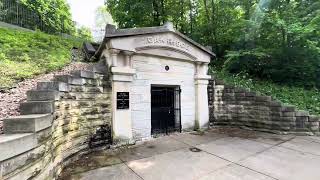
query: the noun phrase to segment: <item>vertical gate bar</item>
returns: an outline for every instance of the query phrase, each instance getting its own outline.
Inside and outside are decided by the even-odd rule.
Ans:
[[[165,88],[165,105],[167,106],[168,105],[168,90],[169,89]],[[164,118],[166,119],[165,122],[166,120],[166,125],[165,130],[166,128],[166,133],[168,136],[168,117]],[[166,108],[165,106],[166,110],[167,108],[167,107]]]
[[[179,118],[180,130],[180,134],[182,132],[182,128],[181,117],[181,89],[179,85],[178,90],[179,104]]]

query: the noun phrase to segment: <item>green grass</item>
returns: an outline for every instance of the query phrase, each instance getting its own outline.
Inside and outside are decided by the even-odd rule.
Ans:
[[[212,71],[216,78],[222,80],[227,84],[248,89],[266,95],[271,96],[276,99],[286,104],[293,105],[297,107],[298,109],[303,110],[309,111],[312,115],[320,115],[320,91],[317,89],[307,90],[303,88],[299,87],[292,87],[275,84],[271,82],[251,79],[245,74],[239,74],[235,75],[221,71]]]
[[[40,32],[31,32],[4,28],[0,28],[0,89],[9,88],[14,86],[18,82],[28,78],[31,78],[37,75],[60,69],[71,61],[71,47],[80,47],[82,41],[78,39],[66,38],[59,36],[50,35]]]

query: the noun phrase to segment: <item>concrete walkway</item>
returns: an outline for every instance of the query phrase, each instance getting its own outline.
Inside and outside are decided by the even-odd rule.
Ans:
[[[102,180],[179,180],[269,180],[275,179],[284,180],[320,180],[320,137],[309,137],[283,136],[265,133],[235,129],[215,129],[200,135],[190,133],[176,134],[158,138],[130,147],[111,152],[98,152],[85,157],[70,166],[64,171],[61,179]]]

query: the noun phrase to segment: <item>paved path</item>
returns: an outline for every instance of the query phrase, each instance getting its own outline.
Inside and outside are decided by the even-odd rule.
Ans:
[[[236,129],[217,129],[201,135],[189,133],[177,134],[158,138],[127,148],[122,149],[115,152],[102,152],[94,154],[84,158],[70,166],[64,173],[64,179],[85,180],[178,180],[268,180],[276,179],[283,180],[320,180],[320,137],[307,137],[283,136]]]

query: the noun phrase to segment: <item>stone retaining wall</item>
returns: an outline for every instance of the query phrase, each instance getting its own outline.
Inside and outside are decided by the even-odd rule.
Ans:
[[[209,84],[208,88],[208,92],[210,112],[210,124],[214,126],[232,126],[275,133],[284,134],[289,134],[289,133],[305,135],[319,135],[319,125],[320,117],[309,115],[308,112],[296,110],[296,107],[285,105],[269,96],[265,96],[243,89],[227,85],[220,81],[212,79]]]
[[[0,179],[56,179],[65,165],[96,147],[107,147],[111,142],[111,88],[106,75],[99,71],[96,70],[92,71],[80,71],[76,72],[72,75],[56,76],[54,82],[48,82],[38,83],[37,90],[28,91],[28,101],[20,106],[22,116],[15,117],[4,120],[4,130],[5,134],[0,135]]]

